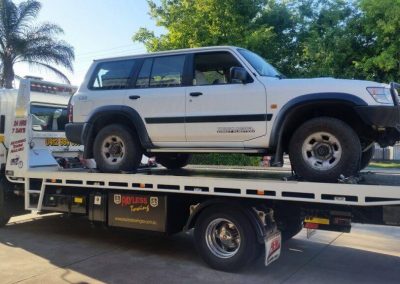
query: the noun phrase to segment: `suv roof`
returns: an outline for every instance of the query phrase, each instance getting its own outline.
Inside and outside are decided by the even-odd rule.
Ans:
[[[189,48],[172,50],[166,51],[153,52],[140,54],[116,57],[111,57],[100,59],[95,59],[94,61],[96,62],[114,60],[121,60],[137,58],[148,57],[159,55],[169,55],[187,53],[199,51],[221,50],[233,50],[241,47],[231,46],[209,46],[207,47]]]

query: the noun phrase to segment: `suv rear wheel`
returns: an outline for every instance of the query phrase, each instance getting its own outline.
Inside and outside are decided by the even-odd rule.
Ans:
[[[358,174],[361,156],[361,143],[355,131],[348,125],[344,122],[338,119],[329,117],[319,117],[310,120],[301,125],[292,136],[289,147],[289,154],[292,166],[296,174],[308,181],[325,182],[336,182],[341,175],[348,177]]]
[[[184,167],[189,163],[191,156],[190,154],[178,153],[162,153],[164,154],[160,154],[156,155],[156,162],[160,163],[160,164],[168,169],[179,169]]]
[[[112,124],[101,129],[95,139],[93,151],[95,160],[100,171],[105,172],[109,172],[132,171],[137,169],[141,160],[143,151],[140,145],[138,138],[133,136],[128,128],[122,125],[116,124]]]
[[[361,170],[365,169],[369,164],[371,161],[374,155],[375,151],[375,145],[374,145],[369,148],[369,149],[364,152],[362,152],[361,160],[360,169]]]

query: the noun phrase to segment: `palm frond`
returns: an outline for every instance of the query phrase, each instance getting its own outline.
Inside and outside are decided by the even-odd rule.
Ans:
[[[30,61],[26,60],[25,62],[29,63],[30,64],[50,71],[56,75],[63,81],[67,84],[71,84],[71,83],[67,76],[59,70],[56,68],[48,64],[42,62],[34,61]],[[20,61],[23,62],[25,61]]]
[[[75,58],[73,47],[58,37],[65,32],[59,26],[51,23],[34,24],[34,20],[36,19],[41,8],[40,2],[36,0],[27,0],[22,2],[17,5],[11,0],[0,0],[0,59],[2,63],[6,62],[8,67],[3,69],[1,73],[2,77],[5,81],[8,87],[14,75],[13,66],[16,62],[27,62],[44,68],[53,72],[65,81],[68,81],[65,75],[57,69],[50,65],[59,65],[69,70],[73,71],[73,62]]]
[[[41,3],[35,0],[27,0],[29,1],[22,2],[19,4],[17,8],[18,12],[18,18],[16,22],[15,23],[16,32],[22,30],[20,29],[25,29],[29,28],[30,25],[32,20],[36,18],[42,6]]]
[[[47,41],[37,42],[34,44],[27,44],[23,53],[19,56],[20,60],[27,61],[38,61],[43,62],[47,64],[54,64],[63,66],[69,70],[73,71],[73,66],[74,54],[73,47],[69,45],[63,41]]]

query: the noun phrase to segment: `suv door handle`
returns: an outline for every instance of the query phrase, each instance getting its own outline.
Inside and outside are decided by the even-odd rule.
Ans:
[[[190,96],[195,97],[197,97],[203,95],[203,93],[199,92],[192,92],[191,91]]]
[[[133,95],[129,96],[129,99],[134,100],[136,100],[140,98],[140,96],[138,95]]]

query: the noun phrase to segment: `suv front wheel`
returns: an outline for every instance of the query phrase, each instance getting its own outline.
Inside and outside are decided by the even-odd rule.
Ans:
[[[97,166],[100,171],[114,173],[112,172],[131,171],[136,170],[140,164],[143,152],[138,138],[132,135],[130,129],[122,125],[117,124],[113,124],[105,127],[100,130],[95,139],[93,148],[94,156]]]
[[[292,136],[289,147],[289,155],[292,166],[297,175],[308,181],[323,182],[336,182],[339,178],[341,174],[347,177],[355,175],[358,173],[360,167],[361,151],[361,143],[355,131],[348,125],[344,122],[338,119],[329,117],[319,117],[310,120],[301,125]]]

